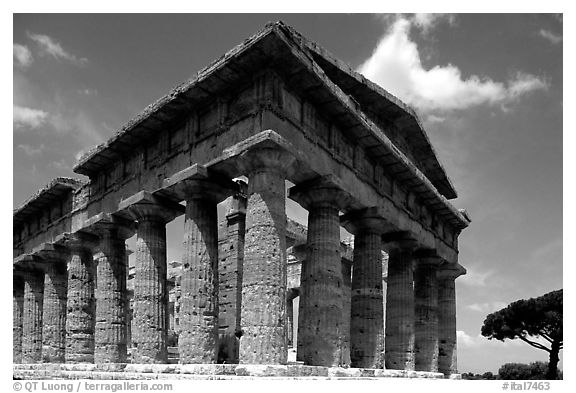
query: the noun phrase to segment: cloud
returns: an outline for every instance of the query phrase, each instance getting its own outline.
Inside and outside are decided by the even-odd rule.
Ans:
[[[503,342],[498,340],[490,340],[480,334],[473,336],[468,334],[464,331],[460,330],[457,330],[457,342],[458,348],[476,348],[481,347],[485,348],[490,347],[495,347],[504,349],[507,346],[522,346],[526,345],[520,340],[507,340]]]
[[[26,46],[14,43],[13,46],[13,56],[16,65],[25,68],[31,65],[33,61],[33,57],[30,50]]]
[[[476,303],[468,305],[465,308],[470,310],[479,312],[484,313],[489,313],[497,311],[507,306],[507,304],[503,302],[496,301],[494,302],[480,303]]]
[[[488,286],[490,280],[494,273],[494,271],[492,270],[481,271],[471,265],[466,267],[467,273],[458,279],[458,283],[468,286],[475,287],[484,287]]]
[[[441,22],[447,22],[451,25],[453,25],[456,19],[454,14],[430,13],[415,13],[411,19],[414,25],[421,29],[423,33],[427,33]]]
[[[35,156],[40,155],[45,147],[43,143],[38,147],[37,148],[26,144],[21,144],[17,146],[17,147],[23,150],[26,155],[31,156]]]
[[[424,28],[430,28],[438,19],[397,16],[368,59],[360,65],[358,71],[403,100],[423,111],[448,111],[461,110],[480,105],[488,105],[505,104],[516,100],[530,92],[547,88],[548,84],[540,78],[530,74],[519,72],[507,83],[497,82],[485,76],[473,75],[466,79],[463,78],[460,69],[454,65],[450,64],[442,66],[438,65],[426,70],[422,64],[418,46],[410,37],[410,30],[414,25]]]
[[[79,58],[65,50],[61,45],[61,44],[50,37],[46,35],[28,33],[29,38],[36,42],[39,46],[41,55],[49,55],[58,60],[63,59],[78,65],[84,65],[89,61],[85,58]]]
[[[49,118],[49,114],[43,110],[13,105],[13,124],[16,129],[22,129],[27,128],[32,129],[37,128],[46,123]]]
[[[563,38],[561,35],[557,35],[550,31],[545,29],[540,29],[538,35],[555,45],[560,43],[561,41],[562,43]]]

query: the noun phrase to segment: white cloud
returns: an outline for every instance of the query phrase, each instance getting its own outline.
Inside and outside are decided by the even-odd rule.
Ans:
[[[482,271],[474,267],[471,263],[470,265],[466,267],[467,273],[458,279],[458,283],[468,286],[475,287],[486,287],[489,283],[489,279],[493,276],[494,272],[493,270]]]
[[[14,105],[13,108],[13,124],[16,129],[30,128],[31,129],[37,128],[46,123],[49,117],[48,113],[42,110],[25,107]]]
[[[50,37],[46,35],[28,33],[29,38],[36,42],[40,48],[40,53],[44,55],[49,55],[57,59],[63,59],[69,61],[78,65],[83,65],[89,61],[85,58],[79,58],[65,50],[60,43],[56,41]]]
[[[522,96],[532,91],[539,90],[547,90],[549,86],[548,82],[544,80],[533,75],[521,72],[517,72],[514,79],[510,80],[508,84],[508,95],[510,99],[518,99]]]
[[[33,61],[33,57],[30,51],[26,46],[14,43],[13,46],[13,57],[15,61],[15,64],[24,68],[25,68],[31,65]]]
[[[45,147],[42,143],[37,149],[36,147],[25,144],[21,144],[17,147],[24,151],[25,154],[29,156],[35,156],[40,155]]]
[[[417,13],[413,15],[412,20],[415,26],[419,27],[424,33],[427,33],[439,23],[445,21],[452,25],[455,21],[455,15],[451,14],[433,13]]]
[[[507,306],[507,304],[503,302],[495,301],[496,302],[477,303],[471,304],[466,306],[465,308],[470,310],[479,312],[484,313],[491,313],[499,310]]]
[[[557,35],[550,31],[545,29],[541,29],[538,34],[542,37],[547,40],[553,44],[558,44],[563,41],[563,37],[561,35]]]
[[[526,345],[520,340],[505,340],[504,342],[494,339],[490,340],[480,334],[473,336],[468,334],[464,331],[460,330],[457,330],[457,342],[458,348],[462,349],[467,348],[476,348],[481,347],[485,348],[490,347],[495,347],[504,349],[509,346],[522,346]]]
[[[401,99],[423,111],[447,111],[460,110],[479,105],[487,105],[504,104],[517,99],[529,92],[547,88],[546,82],[536,76],[518,72],[508,83],[496,82],[489,78],[475,75],[464,79],[459,68],[451,64],[435,66],[427,70],[423,67],[418,46],[410,37],[410,30],[415,24],[424,28],[432,26],[438,18],[434,19],[418,17],[409,18],[399,15],[380,41],[370,57],[358,68],[360,72]]]

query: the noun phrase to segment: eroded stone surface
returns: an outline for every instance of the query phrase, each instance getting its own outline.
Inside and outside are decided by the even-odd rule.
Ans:
[[[217,274],[218,263],[217,216],[216,203],[210,200],[196,199],[187,200],[184,227],[184,251],[181,281],[180,328],[179,343],[180,363],[215,363],[217,358],[218,321]]]
[[[60,363],[65,361],[66,318],[67,312],[67,278],[66,263],[63,261],[52,261],[45,264],[44,296],[43,305],[43,330],[42,334],[43,344],[42,358],[44,363]]]
[[[385,365],[386,369],[407,370],[414,370],[414,300],[412,263],[413,245],[405,245],[400,243],[392,245],[389,250],[387,294],[386,299]]]
[[[286,226],[284,177],[280,171],[273,167],[257,169],[249,175],[243,272],[241,317],[242,335],[240,339],[239,363],[258,364],[285,364],[287,360],[287,348],[285,318],[286,296],[286,249],[285,226]]]
[[[24,280],[23,321],[22,348],[22,363],[40,363],[42,360],[42,320],[44,281],[44,275],[41,271],[35,270],[30,270],[25,272],[23,276]]]
[[[13,363],[21,363],[22,359],[22,340],[23,326],[24,286],[24,282],[20,274],[14,274],[13,279]]]
[[[414,275],[415,319],[415,370],[422,371],[438,372],[438,355],[439,351],[438,330],[438,294],[437,267],[441,261],[436,258],[423,258],[417,260]]]
[[[74,246],[70,245],[71,251],[68,262],[67,310],[66,327],[66,339],[65,362],[70,363],[94,362],[94,335],[95,313],[95,295],[94,291],[95,271],[91,250],[79,242]]]
[[[380,231],[364,228],[355,236],[351,309],[351,359],[352,367],[358,367],[375,368],[383,348],[381,347],[384,321],[383,308],[382,277],[382,243]]]
[[[126,290],[126,251],[125,242],[114,226],[102,231],[97,255],[97,285],[95,290],[96,301],[95,331],[94,336],[95,342],[94,359],[95,363],[126,363],[127,351],[127,303],[125,298]]]

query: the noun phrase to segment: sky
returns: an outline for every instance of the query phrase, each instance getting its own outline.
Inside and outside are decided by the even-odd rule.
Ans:
[[[19,206],[38,189],[57,176],[82,177],[71,170],[79,155],[106,140],[147,106],[264,26],[267,21],[282,20],[415,109],[439,158],[459,195],[452,205],[467,210],[473,222],[459,237],[460,262],[469,273],[457,279],[458,359],[459,372],[496,372],[503,363],[547,360],[546,353],[519,342],[488,341],[479,334],[485,316],[519,299],[539,296],[563,286],[562,246],[563,242],[563,16],[552,14],[245,14],[238,15],[150,14],[130,15],[16,14],[13,18],[13,209]],[[180,259],[182,219],[168,225],[168,259]],[[290,203],[288,214],[305,223],[305,212]]]

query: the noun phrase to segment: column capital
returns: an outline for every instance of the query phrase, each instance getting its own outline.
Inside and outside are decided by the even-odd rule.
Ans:
[[[198,164],[195,164],[183,170],[164,180],[162,189],[159,193],[165,194],[180,200],[205,199],[215,203],[219,203],[229,196],[238,191],[238,184],[226,178],[210,173],[206,167]]]
[[[419,249],[414,252],[413,256],[414,260],[416,266],[432,266],[439,267],[445,261],[437,255],[436,250],[432,249]]]
[[[16,271],[20,272],[25,276],[29,271],[38,269],[43,261],[39,257],[33,254],[22,254],[13,259],[13,266],[16,270]]]
[[[98,237],[92,234],[86,232],[79,231],[72,233],[66,232],[59,235],[54,239],[54,244],[64,247],[73,252],[84,250],[90,250],[97,246],[98,242]]]
[[[399,249],[408,249],[413,250],[418,247],[418,242],[406,232],[390,232],[382,235],[383,247],[388,253],[392,250]]]
[[[439,268],[437,273],[439,279],[450,279],[454,280],[460,276],[467,273],[466,269],[458,263],[450,263],[444,262],[446,263],[441,264]]]
[[[344,191],[338,178],[332,175],[327,175],[311,179],[296,185],[289,189],[289,198],[295,201],[305,208],[309,210],[314,207],[323,205],[328,206],[332,206],[341,211],[346,211],[355,206],[356,202],[352,195]]]
[[[134,222],[126,219],[125,218],[108,213],[103,212],[91,217],[85,221],[84,227],[80,228],[82,232],[86,232],[99,237],[100,238],[104,236],[109,232],[115,230],[119,238],[124,240],[129,238],[135,234],[135,227]]]
[[[390,232],[393,228],[391,224],[384,218],[385,216],[379,208],[375,207],[374,207],[351,211],[340,217],[341,224],[346,230],[355,235],[363,231],[381,234]]]
[[[124,200],[119,203],[118,210],[116,214],[130,220],[135,220],[139,222],[149,220],[160,221],[166,224],[185,212],[185,207],[175,202],[155,195],[148,191],[141,191]]]
[[[66,259],[68,252],[66,248],[60,245],[54,243],[50,243],[46,242],[41,244],[33,249],[31,252],[41,260],[43,265],[49,263],[61,261]]]
[[[279,172],[286,177],[291,173],[297,161],[293,154],[292,154],[278,145],[271,143],[267,144],[263,143],[240,154],[238,164],[242,172],[247,175],[264,170],[270,171]]]

